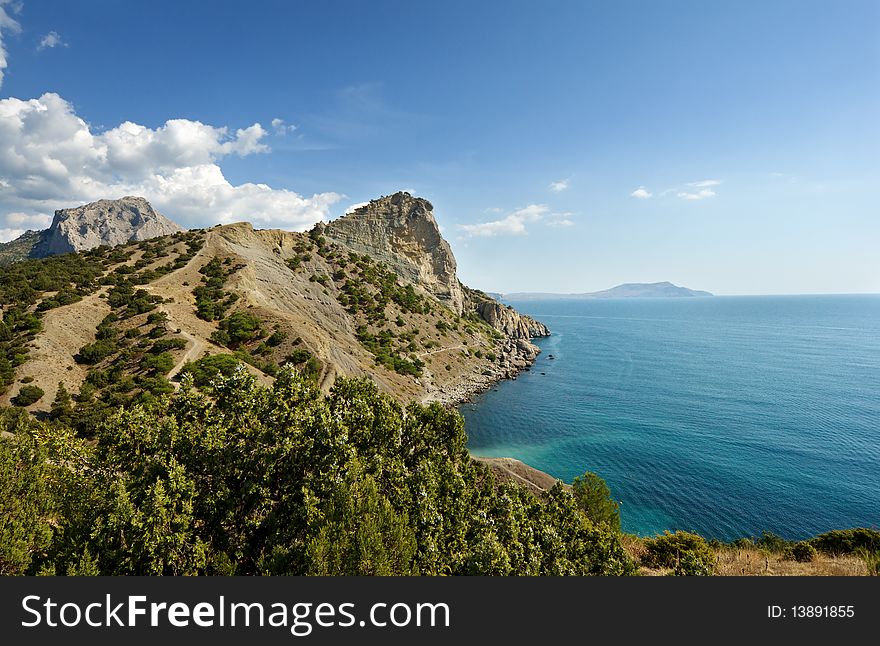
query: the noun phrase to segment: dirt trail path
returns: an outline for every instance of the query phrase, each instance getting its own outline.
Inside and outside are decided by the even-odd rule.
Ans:
[[[451,346],[423,352],[419,353],[418,356],[420,358],[431,355],[455,350],[464,349],[468,348],[463,344],[458,344],[460,345]]]
[[[209,344],[182,329],[179,334],[186,339],[191,345],[177,363],[166,376],[169,380],[173,380],[175,376],[179,373],[186,363],[194,361],[202,356]],[[175,389],[179,388],[179,384],[174,382]]]

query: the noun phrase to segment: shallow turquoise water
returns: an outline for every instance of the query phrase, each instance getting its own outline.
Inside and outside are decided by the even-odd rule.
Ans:
[[[511,456],[567,481],[589,469],[603,476],[620,502],[624,530],[648,536],[665,529],[684,529],[725,540],[769,530],[795,540],[834,528],[880,525],[880,296],[784,296],[683,299],[629,299],[512,303],[550,326],[554,336],[538,341],[543,351],[532,371],[500,385],[461,408],[474,455]]]

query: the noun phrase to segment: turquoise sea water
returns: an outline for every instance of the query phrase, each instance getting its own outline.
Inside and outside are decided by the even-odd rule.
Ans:
[[[566,481],[590,469],[605,478],[621,505],[623,530],[647,536],[666,529],[684,529],[725,540],[769,530],[794,540],[835,528],[880,525],[880,296],[784,296],[522,302],[511,304],[547,324],[554,335],[538,342],[543,351],[533,369],[462,406],[472,454],[514,457]]]

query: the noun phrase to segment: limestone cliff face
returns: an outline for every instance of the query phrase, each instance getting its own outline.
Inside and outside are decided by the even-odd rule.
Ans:
[[[498,302],[492,299],[480,299],[472,298],[468,300],[472,307],[484,321],[510,338],[519,339],[526,339],[547,336],[551,335],[549,329],[543,324],[529,317],[518,312],[511,307]]]
[[[481,318],[507,336],[514,339],[525,339],[549,335],[549,330],[542,324],[496,301],[485,294],[463,286],[456,275],[456,262],[450,246],[442,236],[433,214],[433,206],[428,201],[405,192],[398,193],[375,200],[326,225],[318,225],[324,236],[359,253],[365,253],[387,264],[403,279],[421,286],[460,315],[475,311]]]
[[[103,200],[77,207],[58,210],[49,229],[41,233],[41,237],[30,252],[30,257],[40,257],[89,249],[104,245],[115,246],[132,240],[139,241],[171,234],[183,230],[178,225],[155,211],[145,198],[128,196],[117,200]]]
[[[359,253],[366,253],[386,264],[405,280],[420,285],[459,314],[463,313],[464,299],[462,287],[456,276],[456,262],[449,244],[442,237],[433,214],[433,207],[426,199],[414,197],[404,191],[375,200],[332,222],[323,229],[325,236]]]

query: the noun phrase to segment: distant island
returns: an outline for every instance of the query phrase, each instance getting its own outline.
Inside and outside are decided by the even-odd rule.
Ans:
[[[657,298],[708,297],[714,295],[708,291],[694,290],[676,285],[667,281],[651,283],[626,283],[601,291],[585,293],[542,293],[524,292],[499,295],[504,301],[521,301],[559,299],[628,298]]]

